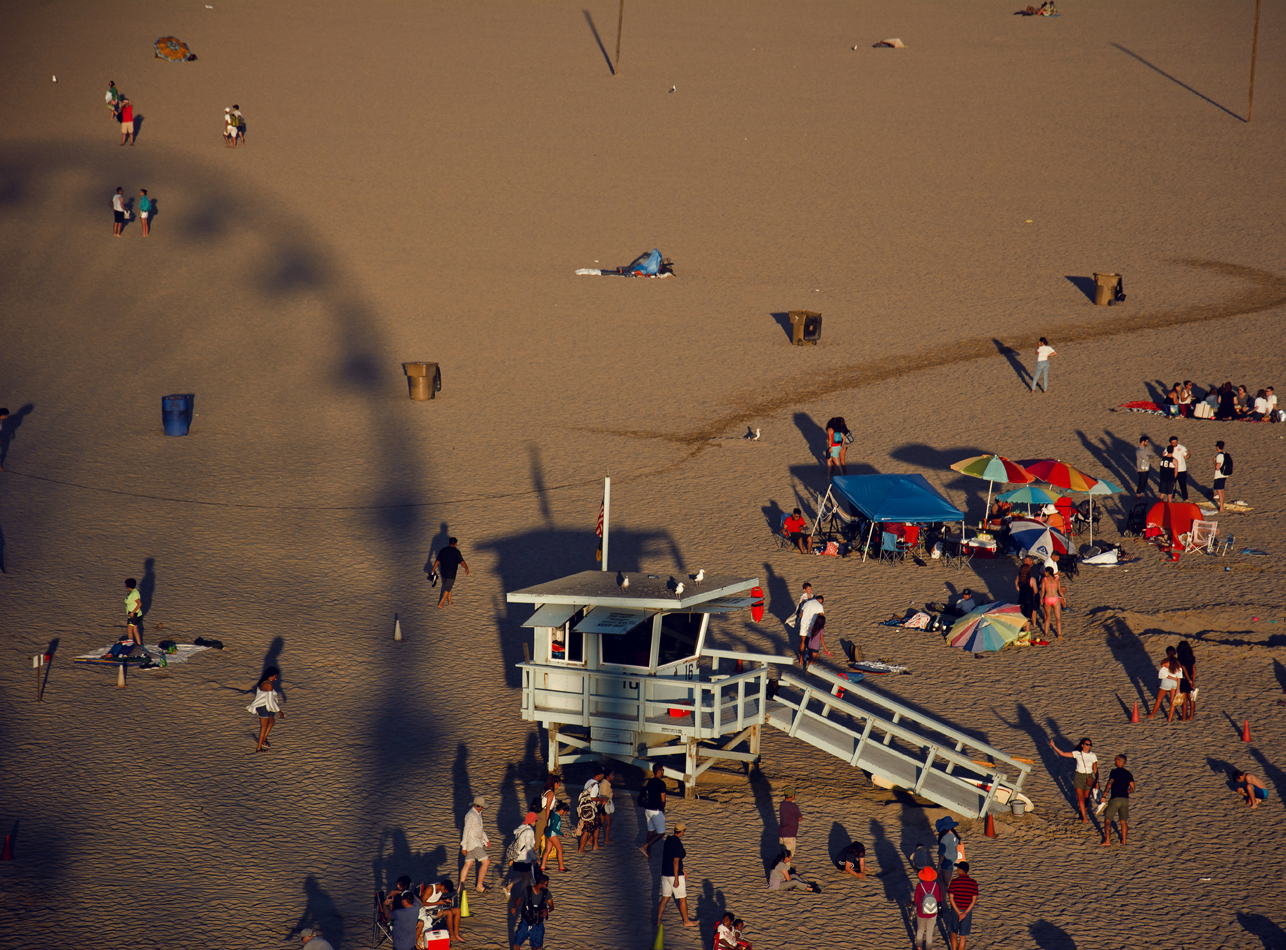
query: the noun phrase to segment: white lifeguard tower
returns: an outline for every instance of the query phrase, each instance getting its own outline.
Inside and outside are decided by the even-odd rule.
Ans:
[[[536,605],[535,613],[521,626],[534,629],[532,652],[521,665],[523,720],[540,723],[548,732],[547,765],[552,773],[565,764],[608,757],[639,766],[663,757],[683,756],[681,768],[667,766],[664,773],[694,789],[701,774],[719,761],[758,762],[763,727],[770,726],[869,773],[877,786],[905,788],[963,815],[977,818],[997,804],[1025,810],[1032,805],[1019,791],[1031,765],[953,727],[862,685],[860,672],[841,677],[815,666],[805,673],[794,666],[794,657],[712,649],[706,644],[711,615],[763,606],[758,579],[705,573],[607,572],[610,479],[606,483],[601,524],[603,570],[590,570],[507,594],[507,602]],[[1002,765],[1018,769],[1012,783]],[[719,672],[723,660],[731,661],[731,673]]]
[[[711,615],[745,609],[756,603],[757,579],[707,573],[700,583],[688,574],[587,571],[507,594],[508,602],[536,605],[535,613],[522,625],[534,631],[532,656],[522,664],[522,717],[548,729],[548,768],[607,757],[638,765],[663,757],[682,756],[681,767],[666,766],[666,774],[694,788],[700,775],[718,761],[758,762],[762,729],[768,725],[870,773],[876,785],[904,788],[969,817],[983,816],[994,804],[1031,808],[1019,791],[1031,765],[861,684],[859,673],[847,680],[815,666],[803,674],[791,658],[709,648],[706,642]],[[730,661],[733,672],[720,673],[720,661]],[[1017,769],[1015,782],[1001,767]]]

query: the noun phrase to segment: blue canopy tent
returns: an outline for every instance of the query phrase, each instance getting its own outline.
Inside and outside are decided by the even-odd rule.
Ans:
[[[870,475],[839,476],[834,477],[826,498],[838,493],[871,522],[867,543],[868,548],[875,523],[886,522],[920,523],[961,522],[963,535],[964,513],[952,505],[919,474],[874,474]]]

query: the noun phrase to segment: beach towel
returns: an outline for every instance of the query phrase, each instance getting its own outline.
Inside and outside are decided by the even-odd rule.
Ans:
[[[153,645],[148,645],[140,649],[136,648],[126,660],[127,664],[145,671],[166,668],[161,665],[162,650]],[[210,648],[188,644],[175,644],[175,653],[164,653],[166,664],[171,666],[185,663],[195,655]],[[112,644],[91,653],[80,655],[74,658],[74,663],[86,665],[115,667],[122,661],[101,659],[111,648]]]
[[[657,248],[635,259],[631,264],[615,269],[583,268],[577,270],[575,274],[585,276],[608,276],[653,277],[661,278],[674,276],[673,269],[673,262],[663,257]]]

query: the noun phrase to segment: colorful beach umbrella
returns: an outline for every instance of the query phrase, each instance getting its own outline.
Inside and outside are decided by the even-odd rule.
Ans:
[[[173,36],[159,38],[155,41],[154,46],[156,57],[173,62],[181,62],[196,58],[194,57],[185,43]]]
[[[993,454],[966,459],[952,464],[951,469],[966,475],[989,481],[987,506],[989,512],[992,488],[996,482],[1028,484],[1036,480],[1023,466],[1006,458]]]
[[[1099,481],[1072,466],[1055,459],[1046,459],[1024,464],[1025,469],[1037,478],[1057,487],[1076,492],[1087,492]]]
[[[1034,484],[1029,484],[996,496],[1000,500],[1015,503],[1024,503],[1028,505],[1029,513],[1031,505],[1054,504],[1064,496]]]
[[[1010,537],[1031,554],[1042,559],[1048,559],[1054,554],[1065,554],[1072,550],[1068,538],[1061,532],[1037,521],[1017,520],[1010,523]]]
[[[1028,623],[1017,604],[995,602],[978,608],[955,621],[949,631],[947,639],[948,645],[975,653],[999,650],[1009,643],[1021,638]]]

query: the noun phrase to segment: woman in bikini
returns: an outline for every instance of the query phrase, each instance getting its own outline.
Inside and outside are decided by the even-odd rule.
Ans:
[[[1164,698],[1168,695],[1170,699],[1169,714],[1166,722],[1171,722],[1174,714],[1176,695],[1184,675],[1183,669],[1177,658],[1176,649],[1172,647],[1166,647],[1166,658],[1159,668],[1158,673],[1160,683],[1156,703],[1147,718],[1152,719],[1160,707]]]
[[[1059,582],[1052,567],[1044,567],[1044,577],[1041,582],[1041,599],[1044,609],[1044,639],[1048,639],[1051,618],[1055,621],[1056,638],[1061,639],[1061,610],[1064,602]]]
[[[840,475],[846,474],[846,452],[847,448],[845,437],[849,430],[843,417],[832,417],[828,422],[826,427],[827,441],[827,462],[828,476],[832,473],[832,468],[837,468]]]
[[[566,802],[560,802],[549,817],[546,829],[546,845],[541,858],[540,869],[543,873],[546,869],[546,864],[552,852],[557,854],[560,872],[566,872],[562,843],[562,828],[568,809]]]
[[[259,752],[268,745],[267,738],[278,714],[284,720],[284,711],[281,710],[279,698],[280,694],[277,683],[281,675],[276,667],[268,667],[264,671],[256,688],[254,701],[246,710],[257,715],[260,721],[260,731],[255,752]]]

